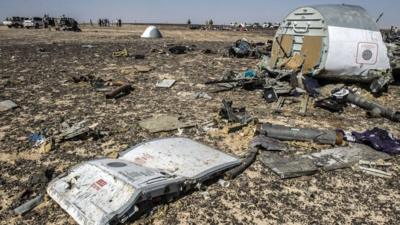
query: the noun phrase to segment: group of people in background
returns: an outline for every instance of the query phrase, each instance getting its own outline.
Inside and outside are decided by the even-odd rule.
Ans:
[[[107,19],[99,19],[98,21],[98,25],[101,27],[109,27],[110,25],[110,21]]]
[[[107,27],[111,26],[111,24],[109,20],[110,19],[98,19],[98,26],[101,27]],[[121,19],[117,19],[115,22],[115,25],[118,27],[122,27],[122,21]],[[90,18],[90,25],[93,26],[93,22]]]

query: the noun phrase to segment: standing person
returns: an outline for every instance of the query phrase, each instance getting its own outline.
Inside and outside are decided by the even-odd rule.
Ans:
[[[43,18],[44,28],[48,28],[49,22],[49,18],[47,14],[44,14]]]
[[[93,26],[93,23],[91,18],[90,21],[90,25]]]
[[[118,27],[122,27],[122,20],[120,19],[118,19]]]

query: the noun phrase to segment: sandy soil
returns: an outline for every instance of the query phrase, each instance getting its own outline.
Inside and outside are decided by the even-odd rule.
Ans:
[[[0,28],[0,100],[11,99],[21,107],[11,111],[0,113],[0,224],[75,224],[72,218],[49,198],[28,214],[19,217],[12,214],[11,210],[39,193],[44,193],[47,181],[39,178],[47,174],[58,175],[77,163],[118,152],[132,145],[154,138],[180,135],[198,140],[224,151],[238,155],[244,155],[253,131],[249,128],[230,134],[202,130],[200,125],[215,120],[222,100],[226,98],[234,101],[234,105],[241,105],[261,120],[281,124],[319,128],[341,128],[361,131],[378,126],[400,136],[399,125],[382,118],[367,118],[364,111],[353,107],[347,107],[344,113],[336,114],[310,107],[307,116],[298,116],[296,106],[291,104],[283,114],[272,114],[273,105],[264,102],[260,91],[238,90],[211,95],[213,100],[194,99],[193,95],[199,91],[208,92],[214,88],[203,84],[206,80],[221,77],[224,71],[228,69],[241,72],[248,68],[256,68],[257,59],[235,59],[222,57],[221,50],[236,40],[244,37],[252,41],[265,41],[271,37],[263,33],[253,33],[189,30],[173,27],[160,27],[166,38],[157,40],[143,40],[139,37],[145,26],[127,26],[119,29],[84,27],[81,33]],[[349,169],[320,173],[313,176],[287,180],[281,180],[258,161],[225,188],[215,182],[203,190],[185,196],[171,203],[157,207],[152,212],[130,224],[394,224],[400,224],[399,158],[395,157],[390,161],[394,164],[388,170],[394,174],[393,178],[385,179],[369,176],[355,169]],[[28,143],[29,134],[40,131],[54,135],[64,121],[72,123],[86,119],[104,129],[110,131],[110,135],[98,140],[91,139],[63,142],[48,153],[40,153]],[[196,122],[199,126],[183,130],[182,135],[176,131],[152,134],[139,127],[138,121],[156,114],[176,114],[185,119]],[[131,82],[135,89],[132,93],[116,100],[106,99],[103,93],[97,92],[87,83],[72,83],[73,76],[90,74],[109,81],[121,80]],[[180,55],[159,54],[151,49],[164,49],[167,44],[195,45],[195,51]],[[391,86],[388,92],[375,101],[399,108],[400,86]],[[295,155],[328,147],[309,143],[289,143],[298,150]],[[133,54],[146,54],[146,59],[122,58],[112,57],[112,52],[124,48]],[[155,89],[155,83],[162,78],[171,78],[178,81],[170,90]],[[134,65],[146,65],[153,69],[147,73],[139,73],[134,69]],[[202,49],[212,49],[217,54],[202,54]],[[92,44],[95,48],[82,48],[82,44]]]

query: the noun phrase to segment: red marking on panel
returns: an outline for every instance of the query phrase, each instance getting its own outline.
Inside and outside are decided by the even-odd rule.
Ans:
[[[102,179],[100,179],[98,180],[91,185],[91,187],[98,191],[108,183],[104,180]]]
[[[90,186],[93,188],[98,191],[100,190],[100,187],[95,183],[94,183]]]
[[[108,183],[102,179],[98,179],[100,180],[96,181],[97,184],[102,187],[106,185]]]

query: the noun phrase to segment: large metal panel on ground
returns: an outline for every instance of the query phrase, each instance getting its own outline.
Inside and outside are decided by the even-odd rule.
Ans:
[[[49,184],[47,191],[50,196],[80,224],[115,224],[124,222],[139,211],[141,202],[148,201],[162,197],[175,196],[193,186],[191,181],[202,182],[230,168],[240,164],[240,160],[224,153],[186,138],[168,138],[147,142],[127,150],[120,159],[100,159],[83,163],[73,168],[66,173],[58,177]]]
[[[204,180],[216,173],[239,164],[239,160],[222,152],[186,138],[169,138],[163,139],[155,140],[141,144],[131,148],[124,152],[120,158],[129,161],[133,162],[144,167],[161,169],[175,175],[192,179]]]
[[[120,160],[102,159],[104,160],[96,160],[81,164],[69,171],[69,173],[56,179],[50,183],[47,191],[50,196],[80,224],[108,224],[112,221],[123,221],[136,212],[135,205],[143,194],[150,191],[153,197],[163,195],[166,187],[179,185],[180,179],[156,170],[142,167],[128,161]],[[177,192],[180,190],[170,188],[170,192]]]

